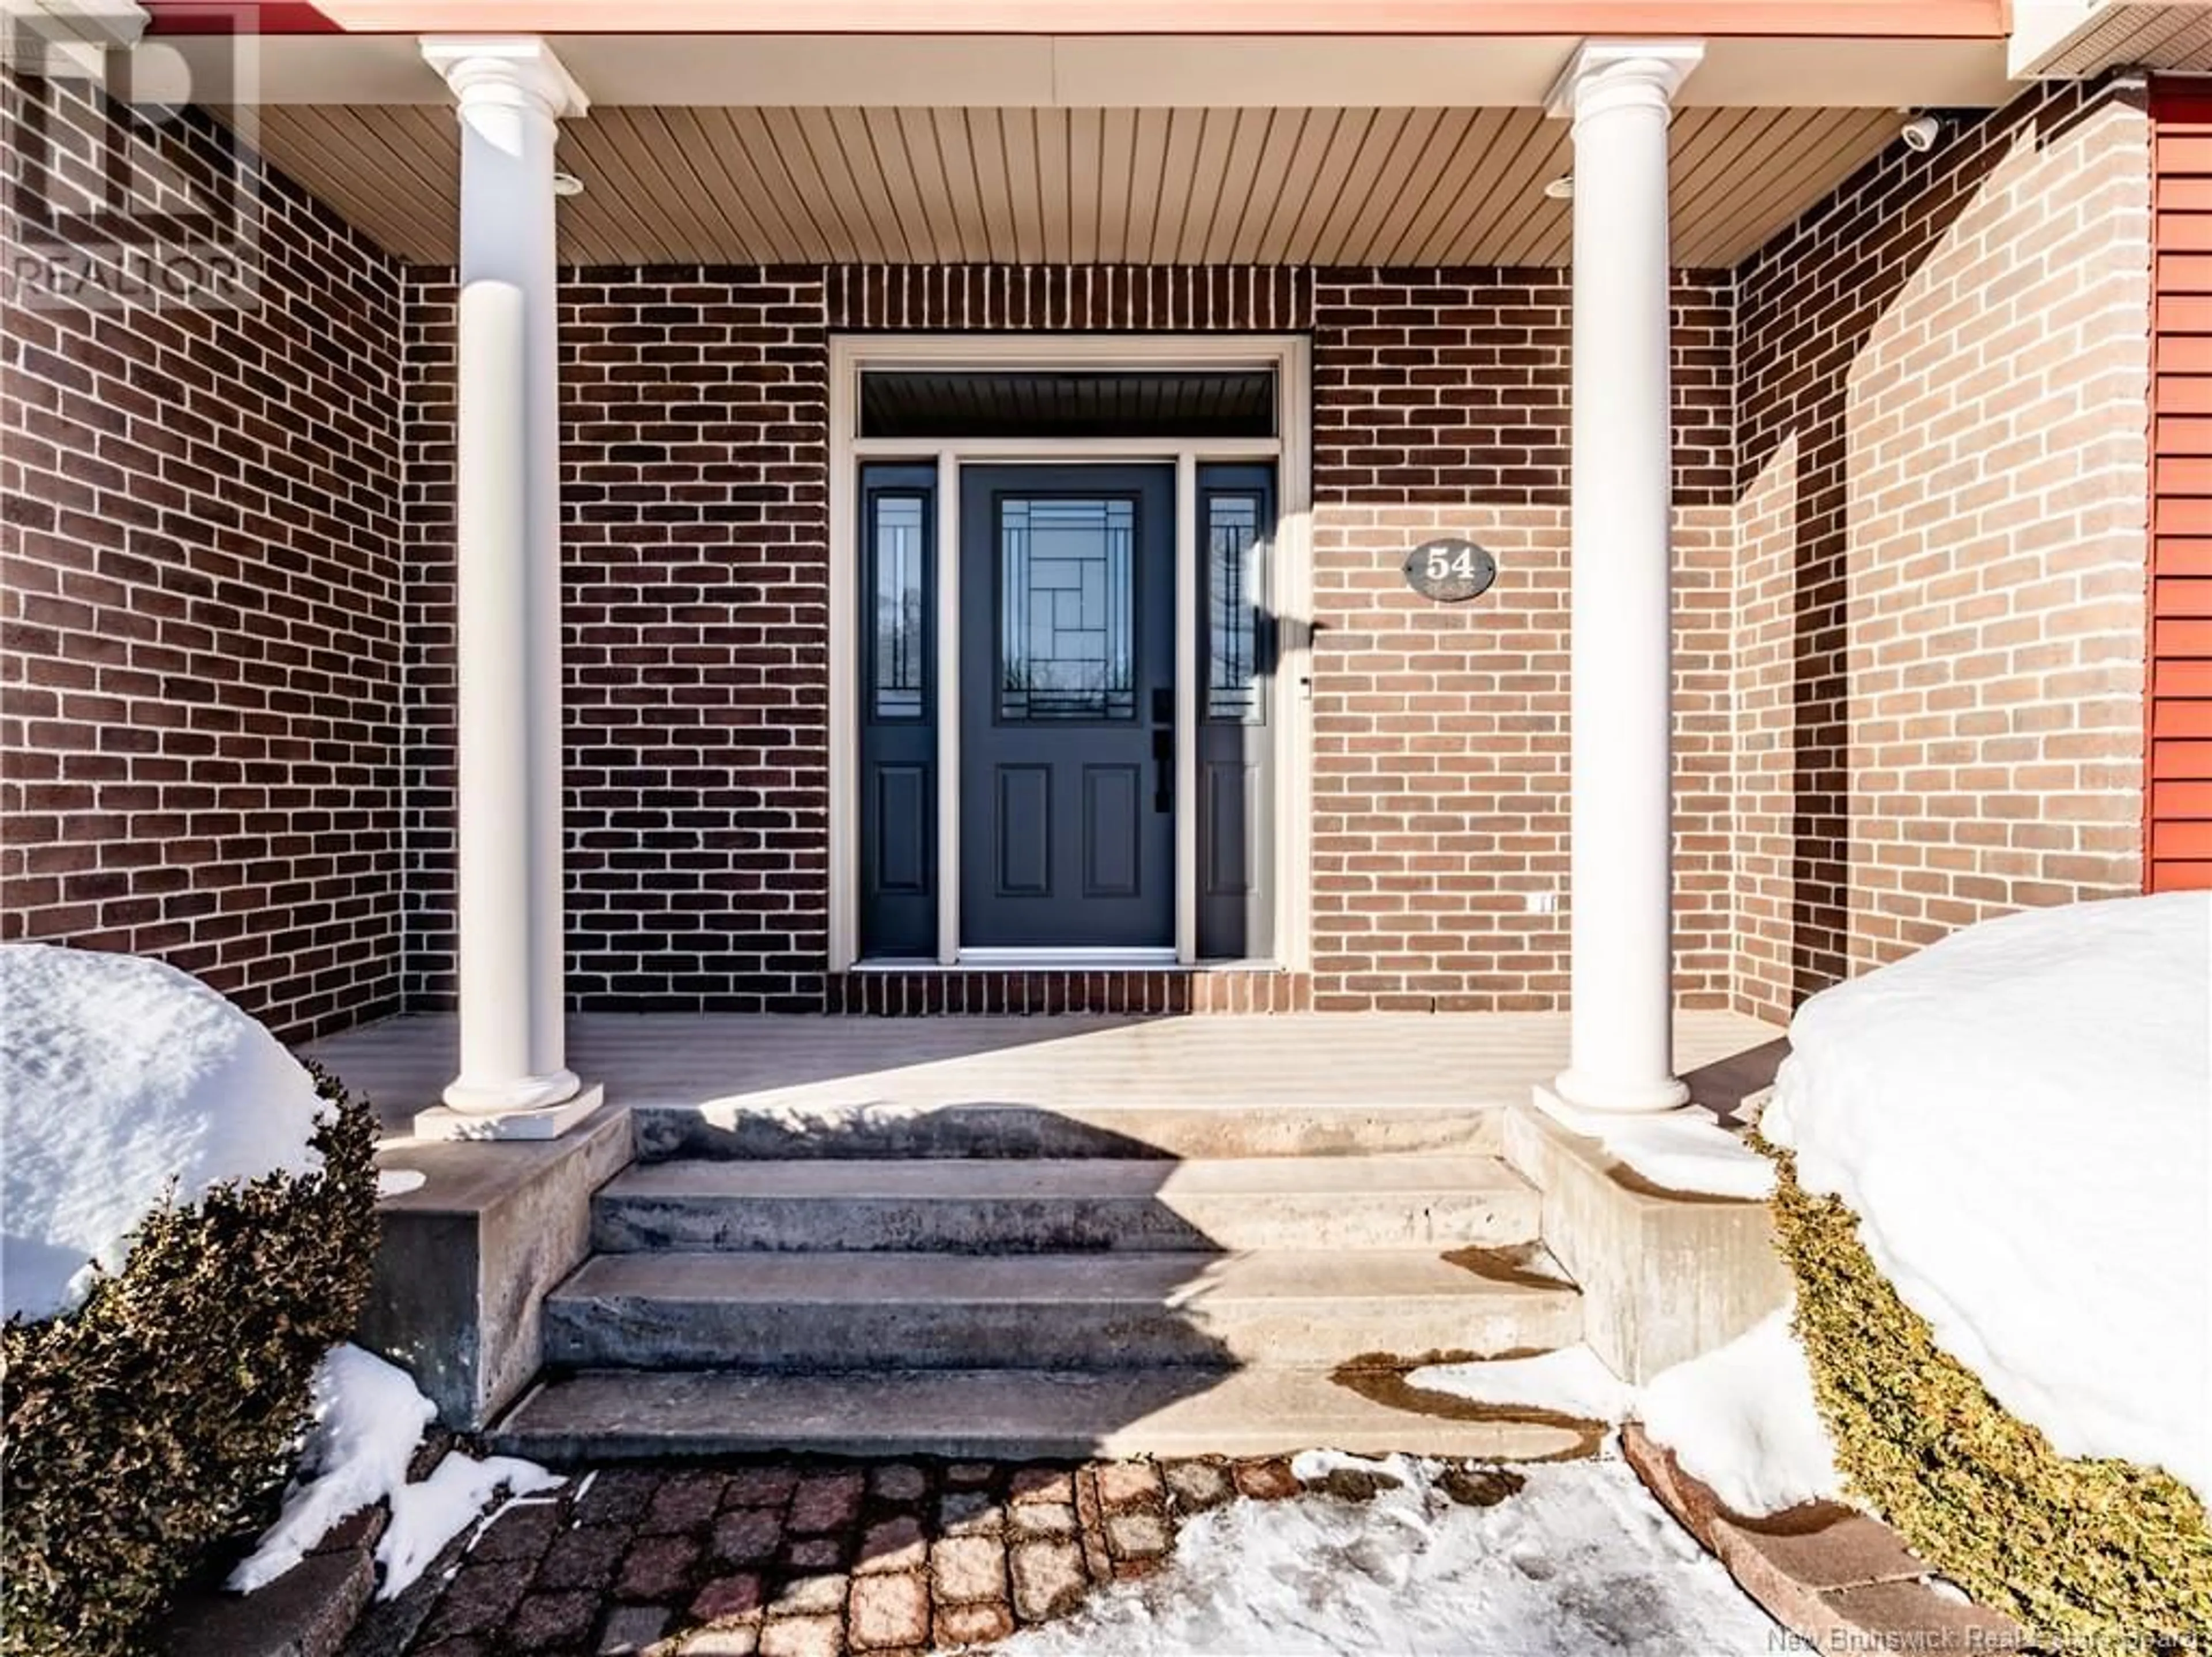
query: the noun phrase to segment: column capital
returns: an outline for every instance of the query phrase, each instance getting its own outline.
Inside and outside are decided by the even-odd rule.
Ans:
[[[479,103],[532,105],[555,119],[584,115],[589,101],[544,39],[538,36],[435,35],[420,38],[422,58],[444,78],[462,106]]]
[[[1632,104],[1668,108],[1676,90],[1704,59],[1704,42],[1688,40],[1592,40],[1583,41],[1547,96],[1547,115],[1581,119],[1610,108]]]

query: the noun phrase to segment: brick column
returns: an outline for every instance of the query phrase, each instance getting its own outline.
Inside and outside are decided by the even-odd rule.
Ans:
[[[1697,42],[1591,41],[1583,44],[1553,94],[1553,111],[1572,115],[1574,153],[1571,497],[1571,1058],[1555,1090],[1571,1106],[1606,1112],[1664,1110],[1684,1103],[1687,1090],[1672,1074],[1671,437],[1668,133],[1672,94],[1703,57]]]
[[[457,901],[460,1040],[459,1075],[444,1090],[447,1110],[418,1118],[417,1131],[464,1136],[552,1137],[598,1106],[601,1090],[582,1088],[564,1057],[557,287],[553,155],[559,118],[582,113],[586,101],[545,43],[533,37],[427,37],[421,49],[456,93],[462,130],[457,379]]]

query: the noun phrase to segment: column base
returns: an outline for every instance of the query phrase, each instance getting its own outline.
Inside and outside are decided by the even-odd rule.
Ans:
[[[545,1141],[561,1137],[597,1111],[605,1101],[605,1085],[593,1082],[559,1102],[531,1107],[486,1112],[464,1112],[442,1105],[417,1113],[413,1119],[413,1135],[418,1140],[446,1142],[479,1141]]]
[[[581,1085],[574,1072],[565,1069],[495,1084],[471,1083],[464,1077],[449,1083],[442,1091],[442,1103],[460,1114],[490,1114],[559,1105],[575,1096]]]
[[[1571,1069],[1559,1074],[1548,1090],[1540,1085],[1536,1090],[1540,1102],[1549,1093],[1574,1110],[1605,1114],[1653,1113],[1675,1109],[1689,1102],[1688,1085],[1674,1077],[1651,1082],[1623,1082],[1592,1077]]]

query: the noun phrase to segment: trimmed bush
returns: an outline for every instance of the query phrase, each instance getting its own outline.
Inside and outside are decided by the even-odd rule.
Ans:
[[[243,1529],[283,1475],[305,1422],[310,1378],[325,1351],[350,1334],[371,1276],[376,1234],[374,1114],[318,1069],[316,1092],[333,1108],[318,1120],[321,1171],[213,1186],[198,1203],[159,1209],[138,1230],[122,1271],[100,1279],[75,1313],[38,1322],[11,1319],[0,1334],[0,1389],[4,1389],[4,1530],[0,1530],[0,1651],[7,1657],[122,1657],[143,1651],[151,1623],[214,1544]]]
[[[2212,1541],[2203,1502],[2166,1472],[2118,1460],[2071,1459],[2056,1453],[2041,1431],[2008,1415],[1967,1368],[1937,1348],[1928,1322],[1904,1304],[1861,1242],[1856,1215],[1837,1198],[1811,1196],[1797,1184],[1792,1158],[1762,1145],[1778,1162],[1776,1209],[1780,1247],[1797,1281],[1796,1331],[1808,1352],[1818,1404],[1836,1445],[1838,1464],[1854,1491],[1877,1509],[1918,1553],[1984,1604],[2012,1614],[2042,1642],[2060,1648],[2150,1651],[2163,1644],[2212,1650]]]

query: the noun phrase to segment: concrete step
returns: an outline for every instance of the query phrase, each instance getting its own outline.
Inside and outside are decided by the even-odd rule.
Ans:
[[[1142,1159],[1185,1160],[1421,1152],[1495,1156],[1503,1148],[1503,1109],[1468,1105],[1360,1103],[1197,1106],[1189,1080],[1160,1081],[1133,1077],[1123,1102],[1051,1106],[1018,1100],[923,1104],[837,1101],[780,1106],[771,1103],[635,1104],[631,1117],[640,1163],[685,1160],[841,1160],[875,1158]]]
[[[1030,1160],[933,1159],[793,1162],[687,1161],[634,1166],[602,1189],[594,1200],[592,1240],[596,1250],[914,1251],[1011,1253],[1501,1246],[1534,1240],[1540,1198],[1534,1188],[1497,1159],[1437,1153],[1346,1157],[1255,1157],[1179,1161],[1105,1158]]]
[[[742,1367],[781,1371],[858,1368],[1127,1368],[1156,1365],[1334,1367],[1358,1357],[1417,1358],[1439,1349],[1486,1355],[1565,1344],[1580,1337],[1579,1295],[1557,1277],[1484,1258],[1462,1265],[1433,1250],[1263,1251],[1213,1255],[1174,1252],[979,1257],[933,1253],[633,1253],[595,1255],[544,1302],[544,1360],[556,1368]]]
[[[1559,1421],[1466,1412],[1435,1415],[1375,1402],[1319,1370],[1150,1368],[1103,1372],[988,1368],[799,1374],[594,1372],[550,1382],[532,1392],[489,1435],[495,1450],[560,1465],[600,1459],[811,1453],[857,1457],[922,1454],[966,1459],[1276,1454],[1320,1447],[1370,1455],[1393,1452],[1507,1461],[1543,1459],[1590,1453],[1596,1435]]]

